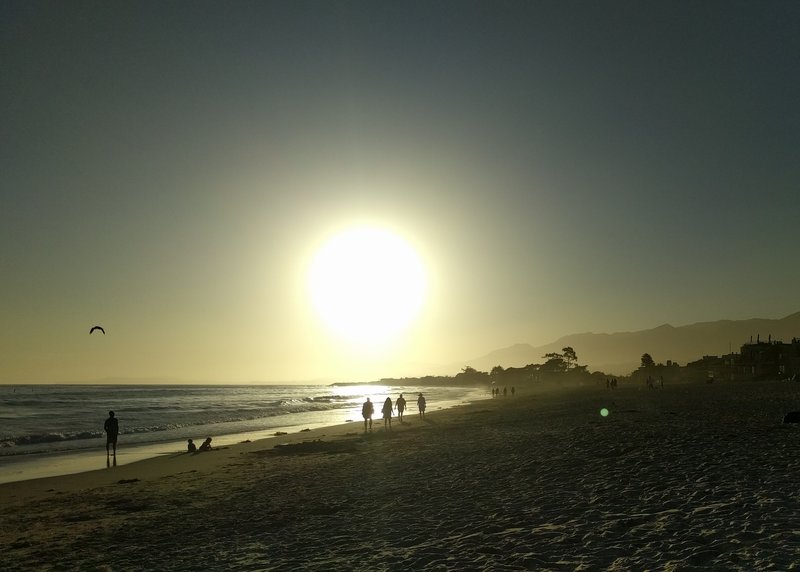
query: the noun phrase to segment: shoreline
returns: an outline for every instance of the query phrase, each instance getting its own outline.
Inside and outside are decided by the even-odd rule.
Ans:
[[[98,439],[94,446],[41,452],[0,455],[0,484],[80,473],[109,468],[105,464],[105,439]],[[219,433],[221,425],[198,426],[199,430],[193,437],[198,446],[205,436],[213,437],[215,448],[226,447],[243,442],[274,438],[277,433],[300,433],[308,429],[317,429],[361,420],[359,403],[357,415],[355,408],[338,410],[336,418],[323,420],[314,417],[314,412],[300,414],[308,419],[290,413],[282,424],[275,424],[263,429],[242,430]],[[144,442],[126,443],[125,434],[121,434],[116,461],[117,467],[147,459],[172,454],[179,454],[186,451],[186,440],[174,438]],[[436,410],[459,406],[475,400],[475,395],[459,399],[446,399],[435,403]],[[265,421],[273,424],[280,417],[268,417]],[[410,407],[416,412],[416,404]]]
[[[116,463],[109,466],[105,464],[104,448],[90,449],[67,452],[39,453],[27,455],[0,457],[0,493],[3,486],[18,484],[20,489],[28,482],[73,477],[78,483],[81,475],[120,471],[125,467],[151,461],[157,461],[165,457],[198,456],[186,452],[186,443],[182,441],[166,441],[144,444],[138,444],[128,447],[118,446]],[[226,434],[214,436],[214,452],[234,448],[236,452],[241,448],[248,450],[272,444],[292,443],[301,440],[319,438],[323,436],[340,436],[346,429],[363,426],[363,418],[330,425],[323,425],[310,423],[276,426],[264,431]],[[484,401],[474,400],[448,405],[438,405],[426,414],[434,414]],[[154,468],[155,474],[164,474],[164,468]],[[376,413],[373,423],[377,429],[379,420]],[[416,406],[413,406],[414,413],[405,417],[416,416]],[[19,478],[13,476],[20,473],[27,475]],[[15,473],[14,467],[22,467]],[[100,483],[107,480],[100,477]]]
[[[27,454],[0,457],[0,484],[19,482],[37,479],[64,476],[109,468],[103,466],[105,446],[63,452],[59,451]],[[123,442],[118,443],[117,464],[113,467],[119,467],[166,455],[178,455],[186,453],[186,441],[168,440],[125,446]],[[302,425],[286,425],[258,432],[234,433],[215,436],[215,448],[229,447],[247,441],[265,440],[275,438],[275,433],[302,433],[306,428]],[[13,474],[31,475],[16,479]],[[327,426],[316,426],[311,430],[323,428]]]

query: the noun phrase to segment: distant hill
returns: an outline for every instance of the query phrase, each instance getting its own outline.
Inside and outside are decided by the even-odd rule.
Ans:
[[[550,352],[560,352],[563,347],[570,346],[576,351],[579,364],[588,366],[589,371],[602,371],[609,374],[626,375],[640,366],[642,353],[649,353],[657,363],[664,363],[668,360],[684,365],[705,355],[721,355],[739,351],[741,345],[759,336],[765,342],[771,334],[773,340],[789,341],[795,337],[800,337],[800,311],[781,319],[754,319],[734,321],[728,320],[698,323],[677,327],[666,324],[649,330],[608,334],[587,333],[568,335],[546,345],[535,347],[528,344],[519,344],[496,350],[482,357],[468,361],[464,364],[482,371],[490,371],[494,366],[515,367],[544,362],[543,355]]]

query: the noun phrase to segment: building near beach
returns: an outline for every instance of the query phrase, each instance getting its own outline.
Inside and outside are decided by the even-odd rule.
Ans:
[[[738,360],[735,365],[736,377],[743,379],[759,379],[764,378],[777,379],[800,376],[800,339],[794,337],[791,342],[773,341],[770,336],[766,342],[760,341],[745,343],[741,348]]]

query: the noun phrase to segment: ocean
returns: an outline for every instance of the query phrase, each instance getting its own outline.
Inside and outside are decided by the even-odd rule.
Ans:
[[[409,403],[409,414],[417,414],[416,395],[421,391],[426,397],[429,412],[489,397],[486,388],[365,385],[252,385],[34,385],[0,386],[0,482],[58,474],[82,464],[60,462],[67,456],[88,458],[100,453],[105,460],[105,437],[102,425],[112,409],[119,421],[118,460],[128,462],[164,453],[185,450],[186,439],[193,438],[198,445],[207,437],[212,437],[215,447],[272,436],[278,431],[293,432],[361,420],[360,409],[366,397],[370,397],[378,412],[387,395],[394,401],[401,392]]]

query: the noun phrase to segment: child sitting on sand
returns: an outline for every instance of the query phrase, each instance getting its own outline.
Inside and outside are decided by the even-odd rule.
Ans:
[[[188,439],[187,446],[187,452],[192,453],[197,451],[197,448],[192,439]]]
[[[209,451],[213,448],[211,448],[211,444],[212,438],[208,437],[201,445],[199,448],[199,451]]]

